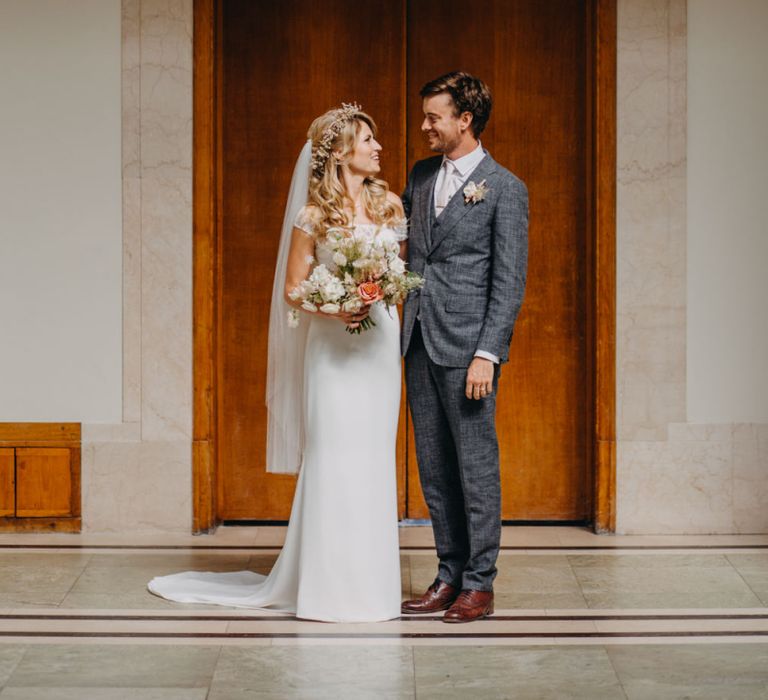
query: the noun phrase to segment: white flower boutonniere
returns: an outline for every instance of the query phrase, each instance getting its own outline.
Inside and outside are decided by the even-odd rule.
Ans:
[[[471,203],[474,204],[483,200],[489,189],[486,185],[486,179],[477,184],[471,180],[463,190],[465,204]]]

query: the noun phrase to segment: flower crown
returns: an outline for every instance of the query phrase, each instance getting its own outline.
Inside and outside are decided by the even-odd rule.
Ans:
[[[317,177],[321,177],[326,163],[332,152],[332,144],[341,132],[346,124],[354,118],[355,114],[361,111],[361,107],[356,103],[342,103],[342,107],[336,110],[337,115],[331,123],[323,132],[318,145],[313,147],[311,162],[313,172]]]

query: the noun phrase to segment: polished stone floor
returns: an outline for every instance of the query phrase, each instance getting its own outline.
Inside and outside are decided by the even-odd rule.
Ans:
[[[241,700],[245,698],[543,698],[614,698],[664,700],[671,698],[768,698],[768,536],[648,537],[597,536],[581,528],[505,527],[496,588],[496,614],[490,619],[466,625],[444,625],[438,616],[406,617],[385,623],[339,625],[308,622],[253,610],[171,603],[147,593],[146,582],[153,576],[187,569],[268,571],[278,553],[284,528],[222,528],[213,536],[0,535],[0,700]],[[401,529],[403,596],[421,592],[433,579],[436,562],[429,528]]]

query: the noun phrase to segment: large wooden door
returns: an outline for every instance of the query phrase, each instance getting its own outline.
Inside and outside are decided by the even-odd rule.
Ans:
[[[249,0],[222,0],[220,20],[221,195],[216,356],[217,515],[220,520],[285,520],[289,513],[295,479],[264,473],[265,421],[264,395],[268,320],[273,268],[287,188],[294,163],[312,118],[343,101],[358,101],[377,120],[384,149],[383,175],[395,192],[401,191],[412,162],[429,154],[419,130],[422,104],[417,91],[425,81],[457,67],[475,73],[489,83],[494,97],[493,114],[482,141],[495,158],[526,181],[530,194],[530,255],[527,294],[514,336],[510,363],[503,368],[499,394],[498,428],[502,459],[503,517],[508,520],[583,520],[591,513],[591,362],[588,354],[590,249],[588,220],[589,169],[591,161],[588,21],[591,3],[586,0],[494,0],[472,10],[457,0],[408,0],[363,3],[347,0],[256,3]],[[411,430],[403,410],[398,458],[402,518],[428,518],[419,487]]]
[[[529,264],[525,300],[515,328],[509,364],[503,367],[499,388],[497,426],[501,450],[503,519],[522,520],[581,520],[589,514],[589,423],[586,342],[587,164],[589,160],[587,132],[587,55],[588,5],[584,0],[500,0],[484,3],[468,17],[466,4],[441,0],[417,0],[409,3],[408,90],[408,163],[431,155],[419,133],[421,102],[417,91],[427,80],[459,67],[483,78],[490,86],[495,101],[488,127],[480,138],[496,160],[518,175],[530,189]],[[429,518],[419,487],[415,454],[411,448],[408,461],[408,513],[411,518]]]
[[[220,265],[220,315],[218,349],[218,511],[221,519],[287,520],[296,479],[290,476],[265,474],[266,410],[264,404],[268,324],[274,267],[287,192],[294,165],[312,119],[342,102],[358,101],[377,121],[383,146],[382,177],[400,188],[405,168],[403,14],[398,2],[360,3],[350,0],[296,0],[268,3],[245,0],[224,0],[222,7],[222,219]]]

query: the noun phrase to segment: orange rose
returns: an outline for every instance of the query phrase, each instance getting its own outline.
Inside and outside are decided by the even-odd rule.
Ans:
[[[361,300],[367,303],[372,303],[383,298],[383,293],[381,288],[377,282],[363,282],[358,287],[358,293]]]

